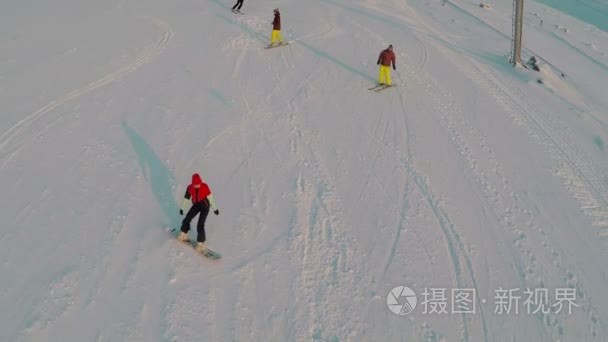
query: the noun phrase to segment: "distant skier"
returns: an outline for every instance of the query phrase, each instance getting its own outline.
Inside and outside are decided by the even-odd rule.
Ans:
[[[380,65],[379,74],[379,80],[378,82],[380,85],[391,86],[391,82],[390,67],[392,63],[393,70],[396,70],[396,59],[395,55],[393,51],[393,45],[389,45],[389,47],[381,52],[378,58],[377,65]]]
[[[232,11],[235,12],[240,12],[241,6],[242,8],[243,2],[245,0],[237,0],[237,3],[232,7]]]
[[[282,44],[281,27],[281,22],[280,13],[278,8],[274,8],[274,19],[272,23],[273,29],[271,35],[271,41],[269,46],[273,46],[276,43]]]
[[[192,176],[192,183],[188,186],[184,196],[182,207],[179,212],[182,216],[189,200],[191,199],[192,205],[186,215],[182,222],[181,229],[178,239],[182,241],[188,241],[189,239],[187,234],[190,229],[190,223],[197,214],[200,214],[197,225],[197,243],[196,248],[199,252],[203,252],[206,248],[205,245],[206,237],[204,228],[206,219],[211,208],[216,215],[219,215],[219,211],[216,207],[214,198],[208,185],[204,183],[198,173],[194,173]]]

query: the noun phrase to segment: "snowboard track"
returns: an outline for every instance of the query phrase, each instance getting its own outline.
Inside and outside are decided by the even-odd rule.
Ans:
[[[605,199],[598,184],[598,173],[590,160],[583,151],[577,148],[577,143],[567,135],[567,128],[557,127],[557,123],[530,103],[520,91],[499,80],[490,70],[479,63],[471,63],[465,56],[473,57],[466,52],[437,46],[450,61],[491,96],[510,114],[515,123],[528,129],[530,135],[538,139],[541,144],[547,148],[550,154],[557,164],[557,175],[563,179],[566,187],[581,206],[581,210],[589,216],[591,223],[598,227],[603,227],[604,223],[603,218],[608,217],[608,207]],[[544,249],[552,256],[554,265],[559,272],[564,283],[570,287],[575,287],[581,299],[581,308],[587,315],[590,334],[595,340],[604,329],[579,278],[575,277],[571,267],[565,266],[561,256],[557,250],[549,241],[545,240],[543,244]],[[543,321],[552,332],[553,336],[557,338],[560,334],[562,327],[560,320],[550,312]],[[532,246],[526,248],[526,254],[531,261],[535,258]],[[542,228],[535,225],[531,228],[535,228],[542,236],[546,234]]]

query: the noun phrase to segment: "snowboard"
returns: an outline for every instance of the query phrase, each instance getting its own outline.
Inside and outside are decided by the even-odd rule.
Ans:
[[[367,89],[377,92],[384,90],[388,88],[391,88],[397,86],[397,84],[392,84],[390,85],[376,85],[375,87],[369,88]]]
[[[197,242],[193,240],[185,241],[178,240],[178,241],[188,245],[193,248],[197,252],[210,259],[214,260],[219,259],[221,258],[221,254],[208,248],[203,252],[199,252],[194,248],[196,248],[196,244]],[[178,235],[181,231],[177,228],[168,228],[170,234],[177,240]]]
[[[276,45],[269,45],[264,48],[266,49],[270,49],[278,47],[285,46],[291,44],[291,41],[287,42],[284,42],[280,44]]]

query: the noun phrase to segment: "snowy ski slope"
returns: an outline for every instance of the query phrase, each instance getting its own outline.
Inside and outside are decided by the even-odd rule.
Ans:
[[[87,0],[23,0],[3,3],[0,19],[0,187],[4,194],[0,212],[0,341],[608,341],[608,97],[608,33],[589,23],[537,2],[526,1],[523,58],[538,57],[542,72],[508,66],[512,4],[508,1],[455,1],[425,0],[245,0],[241,15],[232,14],[228,0]],[[222,253],[223,259],[211,262],[168,236],[164,227],[180,225],[178,207],[193,172],[199,172],[212,188],[221,214],[207,218],[208,246]],[[475,290],[475,313],[454,313],[448,301],[445,314],[425,311],[423,290],[444,288],[449,300],[453,289]],[[524,289],[547,289],[552,304],[556,289],[575,289],[573,311],[526,313]],[[392,43],[397,56],[396,87],[377,93],[367,90],[376,82],[378,53]],[[414,289],[419,304],[409,315],[394,315],[387,306],[387,294],[400,284]],[[273,8],[281,8],[283,36],[293,44],[267,51]],[[498,313],[495,295],[499,289],[519,289],[518,312]]]

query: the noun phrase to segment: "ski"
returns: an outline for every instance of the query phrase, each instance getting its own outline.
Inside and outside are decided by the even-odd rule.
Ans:
[[[278,47],[285,46],[291,44],[292,41],[288,41],[290,42],[284,42],[280,44],[276,45],[269,45],[264,48],[266,49],[270,49]]]
[[[390,88],[397,86],[396,84],[391,84],[393,85],[384,85],[378,89],[373,90],[376,92],[377,92]]]
[[[221,254],[215,251],[208,248],[204,251],[199,253],[208,258],[214,260],[220,259],[222,257]],[[176,240],[180,232],[180,230],[176,228],[168,228],[169,233],[170,233]],[[185,241],[177,240],[179,241],[190,246],[191,247],[196,250],[196,241],[192,240]]]
[[[239,10],[236,10],[232,9],[232,12],[236,14],[239,14],[244,15],[244,13]]]
[[[385,86],[382,84],[378,84],[375,86],[367,89],[370,90],[374,90],[380,87],[381,87]]]

